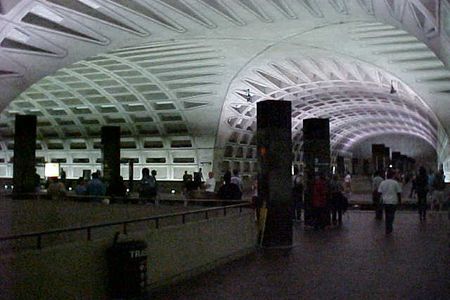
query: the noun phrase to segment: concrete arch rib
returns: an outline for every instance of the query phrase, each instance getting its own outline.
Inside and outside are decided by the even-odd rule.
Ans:
[[[241,78],[232,83],[224,105],[225,109],[222,117],[221,126],[229,128],[223,131],[224,144],[233,147],[233,140],[245,133],[252,134],[251,124],[256,117],[256,103],[267,99],[292,100],[293,114],[293,134],[297,144],[301,142],[301,135],[297,134],[304,118],[317,117],[331,118],[330,129],[332,137],[332,147],[335,151],[348,152],[354,142],[371,135],[375,136],[388,133],[401,133],[421,138],[437,150],[439,143],[438,132],[442,126],[436,115],[423,99],[408,83],[396,75],[403,75],[395,71],[399,66],[386,70],[353,57],[331,53],[322,49],[294,46],[289,43],[271,49],[252,61],[252,65],[236,77]],[[352,128],[352,124],[356,124],[364,120],[373,123],[358,129]],[[390,94],[392,84],[396,93]],[[250,88],[250,99],[245,95]],[[285,51],[280,56],[280,47]],[[227,142],[227,135],[232,138]]]

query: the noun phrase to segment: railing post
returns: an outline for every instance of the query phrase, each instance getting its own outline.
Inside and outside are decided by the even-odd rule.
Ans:
[[[209,211],[205,211],[205,219],[209,219],[208,212]]]
[[[42,237],[43,236],[39,235],[37,237],[37,249],[41,249],[42,247],[41,248],[42,244],[41,246],[42,242]]]
[[[159,229],[159,218],[156,218],[155,221],[155,225],[156,229]]]
[[[183,214],[182,217],[182,224],[185,224],[185,214]]]
[[[127,234],[127,223],[123,223],[123,234]]]
[[[228,215],[227,214],[227,210],[225,206],[224,208],[224,216]]]

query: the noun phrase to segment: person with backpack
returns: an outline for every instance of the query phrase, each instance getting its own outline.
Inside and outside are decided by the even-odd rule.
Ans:
[[[299,221],[301,221],[301,214],[303,202],[303,193],[304,189],[302,177],[299,173],[298,167],[294,167],[294,173],[292,177],[292,198],[293,204],[294,220]]]
[[[151,176],[148,168],[143,168],[142,171],[142,178],[140,183],[139,192],[139,197],[144,203],[152,200],[156,197],[157,193],[156,178],[155,179],[156,174],[156,170],[152,170],[152,174]],[[155,175],[153,175],[154,171]]]

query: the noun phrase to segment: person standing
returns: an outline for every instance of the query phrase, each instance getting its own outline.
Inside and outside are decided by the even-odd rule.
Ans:
[[[342,185],[339,181],[338,176],[339,175],[335,174],[331,177],[330,185],[329,185],[331,197],[330,195],[330,204],[332,220],[332,224],[335,225],[342,225],[342,215],[343,211],[342,198],[344,197],[342,193],[343,189]]]
[[[383,208],[380,194],[378,191],[379,186],[383,180],[383,179],[380,174],[382,173],[379,171],[374,172],[374,177],[372,181],[372,198],[375,211],[375,219],[378,220],[382,220],[383,212]]]
[[[91,175],[93,177],[92,178],[88,183],[86,188],[87,192],[88,195],[91,196],[91,200],[94,202],[101,202],[104,195],[105,195],[106,191],[106,187],[99,177],[99,173],[95,172]]]
[[[432,200],[433,198],[433,203],[437,206],[439,211],[442,211],[443,209],[444,204],[445,200],[445,188],[444,173],[442,169],[436,173],[432,183],[433,191],[433,195]]]
[[[231,183],[231,173],[228,171],[223,175],[224,183],[219,189],[217,195],[219,199],[232,200],[240,200],[242,197],[242,193],[237,185],[233,183]]]
[[[213,172],[209,172],[208,174],[208,178],[205,183],[205,192],[210,196],[214,195],[215,191],[216,181],[214,177],[214,173]]]
[[[397,181],[393,179],[394,175],[393,171],[389,170],[387,173],[387,179],[383,180],[380,184],[378,191],[381,195],[385,212],[385,230],[386,234],[391,234],[393,230],[393,223],[397,206],[401,204],[401,194],[402,190],[400,185]]]
[[[426,219],[427,202],[428,184],[428,179],[427,175],[426,170],[423,166],[419,168],[419,173],[416,177],[415,181],[416,181],[415,185],[417,197],[418,210],[420,219],[420,221],[425,221]]]
[[[347,172],[346,176],[344,178],[344,185],[343,183],[344,189],[344,193],[346,197],[350,200],[352,189],[352,180],[350,172]]]
[[[150,200],[154,200],[154,197],[155,199],[157,193],[156,189],[156,180],[154,175],[153,177],[153,173],[154,171],[156,176],[156,171],[152,169],[152,175],[150,175],[150,170],[147,168],[143,168],[142,171],[142,178],[140,184],[139,193],[139,197],[143,203],[149,202]]]
[[[241,193],[243,192],[243,182],[239,175],[239,171],[236,169],[234,169],[233,172],[233,177],[232,175],[230,183],[235,184],[237,185]]]
[[[195,189],[200,189],[203,181],[203,177],[202,168],[201,169],[200,167],[198,172],[194,172],[194,177]]]
[[[66,193],[65,185],[56,177],[51,177],[50,179],[49,177],[50,183],[47,190],[47,195],[49,199],[54,200],[64,200]]]
[[[327,216],[327,206],[328,202],[329,192],[325,176],[321,174],[322,175],[316,175],[313,185],[312,194],[312,205],[314,220],[314,229],[316,230],[325,228],[327,224],[327,219],[329,219],[329,216]]]
[[[295,220],[300,221],[301,219],[301,214],[303,199],[303,191],[304,189],[302,177],[299,173],[299,172],[298,168],[294,167],[294,173],[292,177],[292,191],[294,219]]]

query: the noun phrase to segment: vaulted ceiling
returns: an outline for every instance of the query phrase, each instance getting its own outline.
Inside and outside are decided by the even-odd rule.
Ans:
[[[122,157],[138,160],[138,165],[153,164],[163,179],[179,178],[184,171],[203,167],[238,168],[247,174],[256,171],[256,156],[254,145],[256,102],[266,99],[292,100],[294,149],[296,161],[301,158],[301,127],[303,118],[322,117],[330,119],[333,154],[351,155],[355,147],[367,139],[390,136],[407,136],[428,151],[434,148],[441,163],[448,160],[450,123],[450,74],[447,66],[450,56],[450,5],[447,1],[403,0],[171,0],[0,0],[0,106],[4,109],[0,115],[0,131],[4,165],[0,170],[0,176],[10,176],[9,161],[12,155],[14,115],[19,114],[34,114],[38,116],[38,158],[60,161],[70,166],[68,176],[78,177],[82,169],[96,167],[100,160],[99,133],[102,125],[120,125],[122,130]],[[391,84],[397,92],[390,94]],[[421,155],[411,150],[410,155]]]

